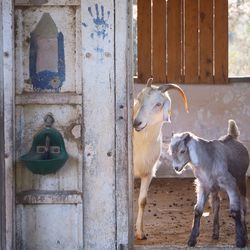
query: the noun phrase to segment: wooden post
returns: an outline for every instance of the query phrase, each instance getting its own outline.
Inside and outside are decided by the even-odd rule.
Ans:
[[[111,1],[107,0],[94,2],[89,0],[81,0],[82,28],[82,50],[83,56],[82,67],[83,89],[83,139],[84,155],[83,178],[83,249],[112,249],[127,248],[133,225],[128,221],[132,216],[131,205],[131,193],[128,193],[131,176],[131,126],[131,119],[132,79],[131,74],[132,70],[131,59],[132,52],[131,47],[131,21],[132,1]]]
[[[13,133],[14,129],[14,60],[14,45],[13,26],[14,28],[13,19],[13,1],[1,0],[1,5],[0,9],[2,21],[0,28],[0,33],[1,61],[0,65],[1,85],[1,106],[0,104],[1,112],[1,126],[0,124],[1,135],[0,140],[1,144],[1,159],[0,163],[1,167],[0,181],[2,186],[1,199],[2,218],[1,225],[1,239],[2,249],[8,249],[6,250],[14,249],[14,219],[13,217],[15,208],[14,193],[14,137]]]
[[[132,8],[133,0],[128,1],[116,1],[115,4],[115,29],[115,64],[116,106],[116,132],[115,130],[116,138],[116,195],[117,225],[117,249],[120,249],[119,246],[126,246],[125,249],[132,249],[133,243],[133,208],[132,204],[133,198],[133,188],[132,157],[132,112],[133,102],[132,59],[133,52],[132,41]]]
[[[5,233],[6,229],[5,224],[5,194],[4,196],[5,190],[5,179],[4,174],[5,176],[4,168],[5,164],[4,163],[4,102],[3,97],[4,99],[3,90],[4,92],[3,84],[4,86],[3,69],[3,33],[2,26],[3,28],[2,12],[3,14],[2,5],[2,0],[0,2],[0,56],[0,108],[0,205],[0,230],[1,234],[0,239],[0,247],[1,249],[5,249]]]

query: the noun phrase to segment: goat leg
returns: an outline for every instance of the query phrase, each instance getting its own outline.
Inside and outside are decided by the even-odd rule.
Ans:
[[[211,204],[213,212],[213,232],[212,239],[217,240],[219,239],[219,231],[220,227],[219,222],[219,217],[220,203],[220,199],[218,195],[218,192],[213,192],[211,195]]]
[[[149,176],[143,177],[141,179],[141,183],[139,196],[138,201],[138,213],[136,223],[136,239],[140,240],[144,240],[147,239],[143,231],[143,217],[144,211],[147,201],[147,197],[148,189],[152,179],[152,175],[147,175]]]
[[[232,210],[231,213],[232,216],[235,221],[236,239],[236,246],[241,248],[245,247],[247,242],[246,237],[246,229],[245,225],[242,224],[241,216],[241,212],[239,210],[237,211]]]
[[[196,184],[197,198],[197,202],[195,206],[194,217],[191,234],[188,241],[188,246],[195,246],[197,242],[197,237],[199,236],[200,224],[200,220],[203,213],[204,207],[207,200],[209,194],[208,190],[203,187],[198,180],[194,183]]]
[[[197,238],[199,235],[200,221],[201,215],[202,217],[202,212],[201,212],[197,210],[195,210],[193,223],[192,228],[191,234],[188,241],[188,246],[191,247],[195,246],[197,242]]]

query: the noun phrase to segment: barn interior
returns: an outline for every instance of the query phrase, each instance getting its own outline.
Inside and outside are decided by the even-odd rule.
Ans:
[[[135,33],[134,42],[135,66],[134,70],[135,90],[135,97],[141,91],[149,77],[153,77],[156,85],[166,82],[180,84],[188,97],[189,113],[185,112],[181,97],[174,91],[169,93],[172,100],[172,122],[163,124],[163,148],[158,169],[149,189],[144,221],[147,240],[135,240],[136,249],[149,249],[154,245],[155,249],[173,246],[186,247],[191,228],[193,217],[193,209],[196,202],[194,179],[191,169],[187,169],[180,175],[175,173],[172,166],[171,157],[168,153],[169,144],[173,133],[188,131],[192,132],[198,136],[210,140],[217,139],[227,133],[227,123],[229,119],[234,119],[239,126],[241,132],[240,139],[249,150],[250,146],[249,133],[249,103],[250,93],[248,83],[249,79],[247,71],[244,65],[249,64],[245,61],[240,68],[235,55],[241,51],[235,48],[242,42],[236,38],[239,27],[243,27],[244,19],[249,15],[249,1],[227,1],[147,1],[137,0],[134,4],[134,27]],[[234,247],[234,224],[229,212],[229,202],[226,194],[222,192],[221,223],[221,234],[219,240],[212,240],[212,211],[208,202],[201,223],[201,232],[197,243],[197,247]],[[137,200],[139,192],[140,182],[138,178],[135,182],[134,203],[134,221],[137,215]],[[244,56],[237,55],[244,61]],[[246,219],[249,221],[249,211]],[[249,169],[246,176],[250,174]]]

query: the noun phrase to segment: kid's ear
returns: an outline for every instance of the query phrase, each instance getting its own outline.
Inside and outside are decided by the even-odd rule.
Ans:
[[[168,108],[170,108],[167,102],[165,102],[163,106],[163,121],[165,121],[171,123],[171,109]]]
[[[183,136],[184,143],[187,144],[190,139],[191,138],[189,133],[185,133]]]

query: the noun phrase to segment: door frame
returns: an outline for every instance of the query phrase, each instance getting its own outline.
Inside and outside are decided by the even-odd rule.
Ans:
[[[133,67],[132,60],[132,9],[133,1],[111,0],[81,0],[82,46],[83,112],[82,126],[83,130],[82,136],[83,148],[83,242],[84,249],[115,249],[124,250],[133,248],[133,167],[132,140],[133,78],[132,71]],[[99,20],[98,13],[102,13],[103,19]]]
[[[5,209],[5,177],[4,179],[5,174],[4,167],[5,169],[4,152],[4,147],[5,143],[4,138],[4,96],[3,94],[4,88],[3,86],[4,84],[3,71],[4,73],[3,66],[3,20],[2,15],[3,11],[2,4],[2,0],[0,0],[0,53],[0,104],[0,232],[6,232]],[[5,249],[5,240],[4,233],[1,233],[0,238],[0,243],[1,249]]]
[[[15,248],[15,233],[14,229],[15,207],[15,194],[14,190],[15,186],[14,175],[14,160],[15,156],[14,152],[14,127],[15,123],[14,114],[14,65],[15,67],[14,58],[14,1],[0,0],[0,11],[1,15],[0,28],[0,51],[1,55],[0,62],[0,133],[0,169],[0,180],[1,190],[0,197],[1,203],[0,207],[1,211],[1,222],[0,226],[1,232],[1,249],[11,250]]]

